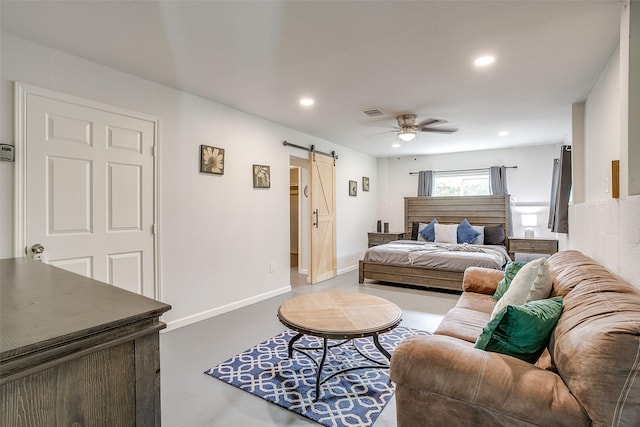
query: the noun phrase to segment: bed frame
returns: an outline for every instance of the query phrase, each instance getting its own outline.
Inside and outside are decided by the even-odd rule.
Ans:
[[[492,196],[425,197],[405,197],[404,211],[405,221],[405,235],[407,239],[411,236],[413,222],[420,222],[427,223],[435,218],[441,223],[458,223],[467,218],[472,225],[483,225],[487,226],[504,225],[507,237],[510,233],[510,195],[496,195]],[[462,291],[462,282],[463,272],[454,271],[424,267],[361,261],[359,263],[359,283],[364,283],[364,279],[369,279],[392,283],[414,285],[422,287]]]

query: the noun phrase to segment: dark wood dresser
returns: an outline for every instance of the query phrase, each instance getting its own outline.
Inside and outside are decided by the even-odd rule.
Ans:
[[[165,327],[158,317],[170,309],[169,305],[42,263],[21,258],[0,260],[0,394],[2,402],[1,426],[160,426],[160,393],[159,330]]]

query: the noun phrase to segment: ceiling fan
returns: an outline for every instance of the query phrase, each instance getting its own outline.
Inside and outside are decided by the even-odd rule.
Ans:
[[[388,132],[397,132],[399,139],[406,142],[414,140],[416,138],[417,132],[427,132],[444,133],[451,134],[459,130],[456,128],[450,128],[432,127],[442,124],[447,123],[447,120],[431,118],[416,122],[418,116],[414,114],[404,114],[396,117],[398,124],[397,126],[392,126],[393,130]]]

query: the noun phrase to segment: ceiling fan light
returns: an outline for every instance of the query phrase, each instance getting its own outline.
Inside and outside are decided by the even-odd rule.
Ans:
[[[416,132],[412,130],[410,130],[402,129],[398,134],[399,139],[403,141],[408,142],[414,140],[416,137]]]

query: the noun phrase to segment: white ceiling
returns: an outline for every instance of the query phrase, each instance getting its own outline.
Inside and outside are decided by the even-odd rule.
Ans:
[[[0,1],[2,30],[159,83],[183,90],[336,143],[379,157],[427,154],[565,142],[570,132],[571,103],[585,99],[619,40],[621,1],[522,1],[160,1]],[[392,149],[391,144],[398,141],[394,133],[370,136],[386,129],[371,125],[395,125],[396,114],[417,113],[419,120],[431,117],[446,119],[460,131],[450,135],[420,133],[416,140]],[[473,58],[489,53],[497,58],[493,65],[482,69],[472,66]],[[313,96],[317,104],[303,109],[297,101],[303,95]],[[370,119],[360,111],[370,108],[380,109],[386,115]],[[496,136],[502,129],[511,132],[506,138]]]

